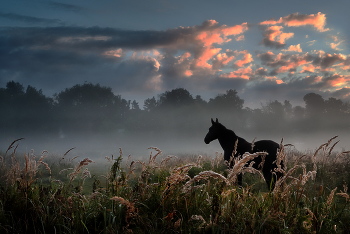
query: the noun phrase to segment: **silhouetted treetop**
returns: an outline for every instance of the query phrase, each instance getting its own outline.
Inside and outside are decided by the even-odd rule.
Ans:
[[[226,94],[221,94],[217,95],[214,99],[210,99],[208,103],[210,107],[214,108],[215,109],[224,109],[229,111],[232,110],[242,110],[244,102],[244,100],[240,98],[239,97],[237,91],[231,89],[226,91]]]
[[[305,95],[303,99],[305,102],[306,106],[306,110],[311,116],[318,115],[324,112],[325,110],[325,103],[323,98],[321,95],[314,93],[309,93]]]
[[[105,107],[113,105],[118,99],[113,93],[111,87],[102,87],[98,84],[94,85],[90,83],[81,85],[79,84],[70,88],[66,88],[65,91],[60,92],[60,93],[55,95],[55,99],[59,106],[74,107],[83,106],[87,105],[97,107]]]
[[[158,106],[162,108],[165,107],[178,107],[183,106],[190,105],[194,103],[194,100],[191,94],[186,89],[182,88],[178,88],[170,91],[167,91],[159,95]]]
[[[158,103],[154,96],[151,98],[147,98],[144,102],[144,110],[149,111],[153,111],[158,105]]]

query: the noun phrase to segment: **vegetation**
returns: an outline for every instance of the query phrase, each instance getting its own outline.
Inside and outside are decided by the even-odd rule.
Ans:
[[[324,99],[320,95],[313,93],[306,94],[303,98],[306,107],[294,106],[287,100],[282,103],[276,100],[264,103],[257,109],[244,108],[244,100],[239,97],[237,92],[231,89],[206,101],[199,95],[195,96],[185,89],[179,88],[162,93],[157,96],[145,100],[142,109],[137,101],[128,101],[113,93],[111,88],[87,83],[68,88],[51,97],[46,97],[42,91],[30,86],[25,89],[21,84],[12,81],[7,83],[6,88],[0,88],[0,133],[4,138],[9,135],[14,139],[19,138],[12,134],[17,133],[19,137],[28,134],[44,134],[61,132],[66,135],[84,133],[93,134],[113,132],[127,132],[132,133],[151,132],[155,134],[172,132],[184,135],[196,134],[206,128],[211,117],[218,118],[227,124],[234,127],[235,131],[249,133],[266,133],[286,136],[285,133],[294,134],[317,131],[326,132],[331,129],[339,132],[350,127],[350,103],[334,98]]]
[[[333,149],[336,144],[333,137],[314,152],[305,154],[294,150],[291,146],[284,146],[281,141],[281,150],[278,155],[277,164],[284,160],[288,167],[278,169],[285,175],[277,182],[274,190],[268,191],[258,172],[247,165],[247,162],[258,154],[246,154],[236,160],[233,168],[227,169],[221,154],[216,154],[214,158],[198,156],[198,158],[191,156],[179,158],[172,156],[162,157],[160,149],[152,148],[152,152],[147,161],[131,161],[130,156],[123,167],[123,155],[121,149],[119,157],[105,157],[110,166],[106,173],[101,176],[96,174],[91,177],[90,167],[94,162],[87,158],[74,165],[75,158],[67,159],[75,151],[70,150],[60,158],[48,160],[51,156],[45,150],[38,160],[33,152],[24,154],[23,160],[16,152],[19,140],[14,141],[1,157],[0,212],[0,233],[7,233],[339,233],[350,233],[350,212],[349,207],[350,198],[347,190],[350,178],[349,152],[334,153]],[[235,185],[237,173],[245,172],[243,188]]]

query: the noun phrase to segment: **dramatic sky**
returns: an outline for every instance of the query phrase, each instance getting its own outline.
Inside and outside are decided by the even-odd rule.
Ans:
[[[315,92],[326,98],[331,96],[350,101],[350,81],[349,18],[350,0],[288,1],[258,0],[254,1],[160,0],[103,0],[55,1],[33,0],[29,1],[13,0],[3,0],[0,9],[0,87],[5,87],[6,83],[11,80],[42,89],[45,94],[50,96],[68,87],[86,82],[112,87],[113,91],[127,99],[135,99],[141,102],[145,99],[175,88],[185,88],[195,95],[200,94],[205,100],[229,89],[236,89],[241,97],[245,99],[245,106],[257,106],[269,100],[290,100],[293,105],[303,104],[302,97],[309,92]]]

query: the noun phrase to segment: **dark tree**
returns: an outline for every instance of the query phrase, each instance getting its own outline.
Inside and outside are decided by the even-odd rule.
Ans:
[[[182,88],[178,88],[170,91],[167,91],[159,95],[159,99],[158,103],[160,108],[173,108],[186,106],[194,104],[194,100],[191,94],[186,89]]]
[[[70,129],[90,130],[109,129],[121,124],[124,119],[129,108],[129,103],[118,95],[114,95],[111,88],[107,87],[101,87],[99,84],[95,85],[89,83],[81,85],[76,85],[61,92],[55,95],[55,99],[57,103],[57,115],[61,117],[60,125],[65,125],[69,123],[67,127]]]
[[[221,94],[217,95],[214,99],[210,99],[208,104],[209,104],[210,107],[214,109],[219,109],[223,110],[232,111],[242,110],[244,102],[244,100],[240,98],[239,97],[237,91],[231,89],[226,91],[226,94]]]
[[[303,99],[305,102],[306,106],[306,110],[309,115],[312,116],[320,115],[320,114],[324,113],[325,109],[325,102],[321,95],[314,93],[309,93],[305,95]]]
[[[144,101],[144,110],[149,111],[151,111],[155,109],[158,105],[158,103],[156,99],[154,98],[156,97],[151,97],[153,98],[149,98]]]
[[[140,110],[140,108],[138,102],[137,103],[135,99],[131,104],[131,109],[134,110],[138,110],[136,111]]]
[[[346,107],[343,102],[342,100],[331,97],[327,100],[325,100],[325,107],[326,111],[328,114],[332,114],[334,115],[339,114],[346,111]]]

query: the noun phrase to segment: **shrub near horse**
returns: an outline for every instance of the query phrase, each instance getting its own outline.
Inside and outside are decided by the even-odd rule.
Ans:
[[[224,160],[229,162],[235,148],[235,142],[238,140],[235,157],[241,156],[247,152],[251,153],[262,152],[266,152],[267,154],[264,163],[262,167],[262,171],[266,182],[269,189],[273,189],[276,181],[282,176],[281,173],[276,173],[274,177],[272,173],[277,166],[275,162],[279,148],[279,144],[273,141],[269,140],[264,140],[258,141],[254,143],[254,147],[252,147],[252,143],[247,142],[246,140],[242,138],[237,136],[232,130],[228,129],[216,120],[215,122],[211,118],[212,125],[209,130],[204,140],[205,143],[208,144],[212,141],[218,139],[219,142],[224,151]],[[253,168],[258,169],[259,165],[262,161],[262,157],[259,156],[252,160],[254,161]],[[242,186],[242,173],[238,177],[238,184]],[[246,164],[249,165],[251,161],[250,161]]]

